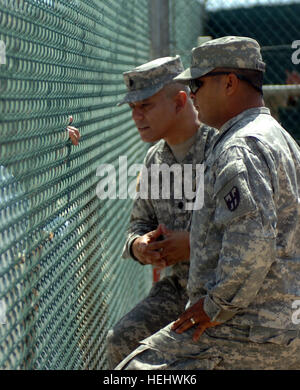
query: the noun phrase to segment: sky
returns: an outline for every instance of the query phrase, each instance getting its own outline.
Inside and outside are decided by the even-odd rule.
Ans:
[[[300,3],[300,0],[206,0],[206,8],[209,10],[224,9],[240,7],[246,7],[254,5],[266,5],[291,4]]]

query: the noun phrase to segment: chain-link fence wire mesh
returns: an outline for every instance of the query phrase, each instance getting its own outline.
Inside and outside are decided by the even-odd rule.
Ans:
[[[300,0],[249,0],[245,1],[239,0],[192,0],[188,2],[181,0],[169,0],[170,16],[170,51],[172,55],[180,54],[185,67],[190,65],[190,50],[207,39],[213,39],[228,35],[235,35],[252,37],[258,41],[262,48],[262,56],[267,65],[267,69],[264,80],[265,88],[264,92],[266,105],[270,108],[272,113],[293,136],[300,142],[300,35]]]
[[[235,35],[246,36],[256,39],[262,47],[262,55],[267,66],[264,81],[265,87],[265,97],[266,105],[270,107],[272,113],[293,136],[300,141],[300,64],[300,53],[295,51],[300,47],[300,1],[277,1],[271,0],[237,1],[207,0],[206,5],[204,34],[216,38],[228,35]],[[290,85],[294,87],[283,88],[283,85]],[[273,87],[279,85],[282,87]]]
[[[190,64],[190,53],[192,48],[198,45],[198,37],[203,35],[204,27],[205,10],[204,5],[204,0],[189,0],[188,2],[184,0],[169,0],[169,14],[170,36],[170,51],[172,55],[178,54],[181,57],[184,67],[188,67]]]
[[[108,329],[146,294],[151,285],[151,269],[120,259],[131,208],[131,199],[100,199],[95,193],[101,177],[95,175],[100,164],[111,164],[115,171],[117,193],[127,179],[120,167],[120,156],[127,156],[128,167],[143,160],[147,146],[140,141],[127,106],[115,107],[125,91],[122,72],[148,61],[153,55],[149,18],[152,0],[0,0],[0,271],[0,369],[106,369],[105,340]],[[286,89],[284,94],[270,92],[271,98],[276,100],[272,108],[286,127],[297,137],[299,127],[299,103],[294,93],[290,96],[284,85],[289,82],[296,88],[299,83],[299,65],[290,60],[296,50],[290,44],[299,38],[299,3],[277,5],[270,1],[257,0],[254,7],[243,6],[251,2],[235,2],[234,9],[228,9],[229,1],[169,0],[167,16],[170,37],[168,51],[171,55],[180,54],[185,66],[189,65],[191,48],[198,45],[200,36],[244,35],[256,38],[262,46],[262,52],[268,67],[265,81],[269,84],[279,84]],[[81,130],[81,140],[78,146],[71,145],[66,130],[69,115],[73,116],[73,124]]]
[[[0,0],[1,71],[0,76],[0,329],[0,369],[106,369],[105,338],[108,328],[139,301],[151,286],[151,270],[134,262],[120,259],[131,207],[132,199],[100,199],[96,194],[97,185],[103,178],[95,175],[100,164],[110,164],[116,169],[116,193],[126,178],[119,174],[119,156],[127,156],[128,167],[143,160],[147,145],[141,142],[127,106],[115,107],[126,90],[121,73],[149,59],[150,38],[148,24],[148,0],[60,0]],[[66,129],[69,115],[73,115],[73,125],[80,129],[81,139],[78,146],[71,146]]]

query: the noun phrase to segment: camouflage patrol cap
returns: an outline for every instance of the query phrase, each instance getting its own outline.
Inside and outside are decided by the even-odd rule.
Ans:
[[[265,72],[265,64],[262,60],[260,51],[260,47],[257,41],[249,37],[228,36],[216,39],[204,43],[198,47],[192,49],[192,53],[191,66],[173,80],[187,84],[189,80],[198,78],[210,72],[216,68],[225,68],[250,69]]]
[[[162,89],[167,84],[172,83],[175,76],[181,73],[184,69],[184,68],[179,55],[175,57],[164,57],[153,60],[124,73],[123,74],[124,80],[127,87],[128,91],[124,98],[118,104],[118,106],[125,103],[129,103],[143,100],[153,95]]]

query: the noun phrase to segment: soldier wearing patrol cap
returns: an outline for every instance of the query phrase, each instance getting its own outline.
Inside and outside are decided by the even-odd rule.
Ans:
[[[190,235],[190,266],[188,284],[189,301],[187,310],[175,321],[143,341],[141,345],[119,365],[116,369],[300,369],[300,338],[299,325],[294,316],[295,306],[300,298],[300,150],[296,142],[270,114],[269,108],[264,107],[262,92],[262,77],[265,67],[261,57],[259,43],[252,38],[229,36],[207,42],[192,50],[192,65],[174,79],[179,82],[190,85],[192,98],[202,121],[208,125],[216,127],[219,131],[207,160],[204,180],[205,192],[204,208],[194,211]]]
[[[182,313],[187,302],[186,288],[189,265],[189,233],[192,209],[186,205],[191,201],[186,199],[183,192],[181,199],[175,196],[175,181],[180,178],[174,175],[170,188],[170,199],[162,199],[162,181],[160,185],[158,199],[151,199],[151,166],[155,164],[169,166],[180,165],[182,176],[184,172],[183,166],[188,163],[193,167],[192,180],[194,190],[196,190],[196,165],[203,162],[213,138],[216,134],[216,130],[200,124],[187,87],[173,81],[174,77],[181,73],[184,69],[179,56],[160,58],[142,65],[123,74],[128,93],[119,104],[128,103],[132,111],[132,117],[143,141],[156,144],[149,149],[144,161],[146,172],[141,172],[140,181],[149,180],[148,186],[149,192],[148,196],[138,197],[134,200],[129,230],[122,257],[134,259],[143,265],[151,264],[157,267],[170,267],[170,272],[159,281],[155,283],[148,296],[126,315],[109,331],[107,339],[107,353],[110,368],[114,368],[119,362],[138,346],[139,342],[155,332]]]

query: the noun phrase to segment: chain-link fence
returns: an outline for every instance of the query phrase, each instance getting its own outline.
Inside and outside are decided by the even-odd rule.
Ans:
[[[108,329],[146,294],[151,285],[151,269],[120,258],[125,238],[132,201],[128,195],[120,196],[122,189],[135,181],[134,174],[129,175],[124,166],[125,159],[128,168],[142,161],[148,147],[140,141],[127,106],[115,106],[125,92],[122,72],[158,56],[180,54],[185,66],[189,65],[191,48],[198,45],[204,36],[245,35],[257,39],[262,46],[262,52],[268,68],[265,81],[273,87],[265,89],[266,102],[290,132],[300,138],[298,89],[300,82],[299,24],[300,2],[249,1],[187,0],[0,0],[0,278],[0,369],[106,369],[105,340]],[[115,197],[101,198],[98,185],[104,179],[103,172],[112,173],[115,180]],[[77,147],[70,143],[66,129],[69,115],[73,115],[73,125],[79,128],[82,139]],[[102,187],[102,193],[109,193],[109,181]]]
[[[247,36],[256,39],[262,47],[262,56],[267,65],[267,69],[264,80],[264,93],[266,105],[270,108],[272,113],[293,136],[300,142],[300,50],[300,17],[300,0],[249,0],[245,1],[237,0],[191,0],[187,2],[179,0],[169,0],[170,12],[170,53],[181,55],[184,65],[188,66],[190,59],[190,49],[194,47],[208,39],[213,39],[229,35]]]
[[[1,127],[0,140],[0,368],[5,369],[93,369],[105,367],[105,338],[107,330],[117,319],[141,299],[151,285],[151,270],[120,258],[131,206],[131,199],[98,199],[96,190],[101,177],[96,176],[97,168],[103,164],[109,164],[115,168],[117,184],[125,179],[119,175],[119,156],[126,156],[128,165],[142,161],[147,147],[140,140],[127,107],[115,107],[125,91],[122,72],[149,59],[150,40],[146,0],[116,1],[95,0],[75,1],[1,0],[0,5],[0,36],[3,58],[0,76]],[[73,115],[73,124],[80,129],[81,140],[78,146],[71,145],[66,130],[69,115]],[[128,181],[136,179],[128,176]]]
[[[170,9],[170,17],[169,21],[170,27],[170,51],[172,55],[179,54],[181,57],[184,67],[188,67],[190,63],[190,56],[191,48],[197,46],[198,42],[198,37],[202,36],[204,31],[205,15],[204,1],[194,0],[184,1],[186,0],[171,0],[169,5]]]
[[[267,66],[264,80],[265,88],[265,104],[270,107],[272,113],[295,138],[300,141],[300,56],[299,50],[300,44],[300,1],[273,1],[269,0],[245,1],[237,1],[227,2],[219,0],[209,0],[206,2],[205,25],[204,34],[216,38],[227,35],[238,35],[251,37],[257,40],[262,48],[262,55]],[[227,7],[229,3],[234,4],[232,8]],[[282,87],[289,84],[291,87]]]

